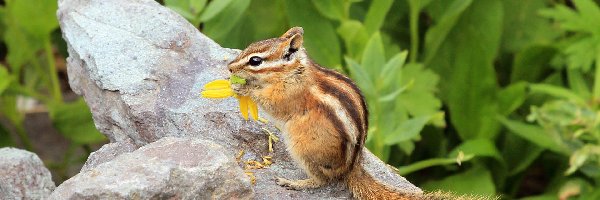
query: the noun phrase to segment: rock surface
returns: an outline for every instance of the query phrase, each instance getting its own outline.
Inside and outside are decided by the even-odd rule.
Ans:
[[[36,154],[23,150],[8,147],[6,148],[0,148],[0,195],[1,199],[9,200],[14,199],[42,199],[47,198],[54,189],[55,185],[51,177],[49,170],[45,167],[43,163]]]
[[[83,166],[79,172],[83,172],[95,167],[103,163],[111,160],[124,153],[134,152],[138,147],[130,140],[125,140],[123,141],[119,141],[106,144],[96,151],[91,153]]]
[[[101,164],[82,172],[61,184],[52,194],[49,199],[250,199],[253,195],[250,180],[230,155],[226,155],[223,147],[211,141],[199,139],[166,137],[142,147],[130,153],[125,153],[110,161]]]
[[[142,146],[168,136],[210,140],[222,146],[224,154],[234,158],[240,150],[244,150],[243,160],[262,160],[261,156],[272,156],[274,164],[270,168],[253,170],[256,177],[254,189],[256,199],[273,199],[275,194],[278,199],[306,198],[311,199],[324,199],[347,198],[351,196],[343,187],[334,185],[314,190],[300,191],[287,190],[274,184],[274,178],[279,176],[291,179],[305,178],[305,174],[291,161],[280,141],[274,145],[275,152],[268,152],[268,140],[263,128],[273,131],[276,135],[280,134],[271,125],[250,121],[244,121],[238,111],[237,103],[234,99],[216,100],[200,98],[199,93],[203,85],[212,80],[228,78],[226,64],[236,56],[239,51],[223,48],[199,32],[183,18],[152,0],[59,0],[58,19],[69,50],[68,66],[69,82],[74,91],[83,96],[92,111],[96,127],[114,143],[131,140],[137,146]],[[378,178],[386,177],[385,181],[409,191],[420,192],[422,191],[398,175],[368,152],[364,158],[370,171]],[[89,161],[89,170],[98,163],[107,162],[96,166],[106,166],[114,156],[98,156],[96,161]],[[115,155],[127,151],[116,151]]]

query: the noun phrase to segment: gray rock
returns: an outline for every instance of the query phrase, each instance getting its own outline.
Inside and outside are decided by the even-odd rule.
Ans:
[[[236,162],[234,156],[225,154],[223,147],[211,141],[199,139],[166,137],[144,146],[133,152],[120,155],[114,159],[87,170],[71,178],[56,188],[49,199],[197,199],[249,199],[253,197],[253,193],[250,180]]]
[[[48,197],[55,187],[54,183],[52,180],[49,170],[45,167],[43,163],[36,154],[27,151],[14,148],[7,147],[5,148],[0,148],[0,197],[7,200],[16,199],[40,199]]]
[[[135,151],[138,147],[130,140],[126,140],[124,141],[119,141],[103,145],[100,149],[90,154],[87,160],[81,169],[80,172],[86,171],[99,165],[100,164],[110,161],[123,153],[127,153]]]
[[[59,0],[58,19],[69,50],[68,66],[69,82],[74,91],[83,96],[92,111],[96,127],[113,142],[120,142],[130,140],[139,147],[167,136],[199,138],[212,141],[224,147],[223,153],[234,157],[241,149],[246,152],[243,159],[261,160],[261,156],[272,156],[274,163],[270,168],[251,170],[256,176],[255,199],[272,199],[276,194],[279,199],[304,198],[312,199],[341,198],[348,198],[350,193],[340,186],[333,185],[315,190],[301,191],[287,190],[275,184],[274,177],[280,176],[292,179],[304,178],[305,174],[291,161],[281,142],[275,143],[274,152],[269,152],[267,136],[262,129],[267,128],[280,135],[271,125],[250,121],[244,121],[238,111],[236,99],[215,100],[201,98],[199,94],[203,85],[212,80],[228,78],[229,73],[226,69],[227,63],[235,57],[239,51],[223,48],[202,34],[184,19],[172,11],[151,0]],[[392,183],[408,190],[420,192],[420,190],[404,179],[398,176],[384,164],[369,153],[365,158],[370,171],[377,177],[396,177]]]

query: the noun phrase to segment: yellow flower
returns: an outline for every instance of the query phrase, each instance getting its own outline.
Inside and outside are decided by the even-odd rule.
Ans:
[[[238,100],[241,113],[245,120],[248,120],[248,111],[250,114],[255,121],[258,119],[258,109],[257,104],[253,101],[247,96],[239,96],[234,93],[231,87],[231,82],[228,80],[217,80],[207,83],[204,87],[204,91],[201,92],[201,95],[206,98],[223,98],[234,97]]]

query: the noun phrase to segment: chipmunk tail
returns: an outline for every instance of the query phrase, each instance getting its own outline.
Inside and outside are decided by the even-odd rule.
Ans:
[[[420,199],[421,194],[412,194],[404,193],[392,187],[380,182],[376,180],[369,174],[365,170],[361,165],[356,165],[352,170],[349,175],[347,179],[347,184],[353,195],[355,199],[364,200],[407,200]]]
[[[442,191],[436,191],[434,192],[427,192],[420,195],[422,196],[418,199],[425,200],[499,200],[501,196],[493,196],[475,195],[471,194],[459,195],[454,193]]]
[[[459,195],[450,192],[440,191],[421,193],[412,193],[404,192],[399,189],[378,181],[365,171],[362,165],[357,165],[350,173],[347,180],[347,184],[355,199],[364,200],[500,200],[499,196],[468,195]]]

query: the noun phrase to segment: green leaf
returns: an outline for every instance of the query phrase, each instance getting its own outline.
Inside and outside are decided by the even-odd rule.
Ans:
[[[404,141],[402,142],[401,142],[396,145],[395,146],[407,155],[411,155],[415,148],[415,145],[413,141]]]
[[[388,61],[383,67],[379,76],[379,80],[382,80],[382,87],[386,87],[392,83],[392,81],[398,78],[398,74],[401,73],[402,66],[404,66],[408,53],[408,51],[404,51],[397,54]]]
[[[380,70],[383,68],[386,62],[384,49],[382,39],[381,41],[381,36],[378,32],[374,33],[367,43],[367,44],[363,53],[361,65],[372,79],[375,79],[377,75],[379,75]]]
[[[453,29],[456,24],[464,11],[469,7],[473,0],[465,0],[463,1],[454,1],[447,9],[440,21],[434,26],[429,29],[426,34],[425,39],[425,56],[426,54],[425,62],[426,66],[432,60],[437,53],[440,46],[446,39],[448,35]]]
[[[385,145],[392,145],[400,142],[409,140],[415,137],[420,133],[423,128],[431,118],[431,116],[421,116],[419,117],[412,118],[403,122],[392,132],[386,135],[385,140]]]
[[[12,81],[12,77],[10,75],[8,71],[4,65],[0,64],[0,96],[6,90]]]
[[[522,198],[520,199],[523,200],[557,200],[557,194],[553,193],[546,193],[548,194],[544,194],[535,196],[530,196]]]
[[[13,74],[17,77],[21,77],[20,75],[22,66],[36,57],[35,53],[41,49],[44,41],[49,39],[49,33],[57,27],[57,21],[55,16],[56,8],[56,1],[43,1],[43,3],[33,4],[26,1],[12,0],[8,0],[4,9],[3,18],[0,19],[4,22],[5,28],[3,35],[8,51],[7,60]]]
[[[322,15],[332,20],[338,20],[340,21],[346,18],[345,10],[346,2],[345,0],[312,0],[312,2],[321,15]]]
[[[25,32],[39,39],[47,38],[51,32],[58,27],[58,20],[56,19],[57,1],[41,1],[34,3],[28,1],[16,0],[6,0],[6,10],[5,17],[12,22],[8,24],[10,28],[20,28]]]
[[[506,161],[508,171],[508,175],[514,175],[523,171],[530,167],[533,162],[537,159],[544,150],[544,149],[536,145],[531,145],[531,143],[523,139],[519,136],[515,134],[507,134],[505,138],[504,144],[502,149],[503,153],[504,160]]]
[[[542,94],[546,94],[554,97],[567,99],[577,103],[581,105],[584,105],[586,101],[578,95],[567,89],[561,87],[548,84],[538,83],[540,84],[530,84],[529,86],[529,90],[534,94],[538,93],[537,94],[541,93]]]
[[[202,12],[206,5],[207,1],[208,0],[190,0],[189,5],[192,10],[193,13],[198,13]]]
[[[496,192],[494,182],[492,178],[491,174],[485,167],[477,166],[469,170],[459,174],[449,176],[441,180],[437,181],[431,181],[424,184],[422,188],[429,191],[435,191],[439,190],[446,191],[451,191],[458,194],[466,194],[470,195],[475,194],[479,195],[490,196],[495,195]]]
[[[493,158],[502,163],[504,163],[504,161],[498,150],[495,145],[494,142],[488,139],[476,139],[470,140],[465,141],[457,147],[453,149],[449,156],[456,157],[461,150],[464,154],[468,154],[478,156],[482,156],[489,157]]]
[[[169,8],[175,11],[185,17],[186,19],[191,20],[187,17],[192,17],[193,19],[193,14],[190,12],[189,7],[189,1],[191,0],[164,0],[164,5]]]
[[[590,99],[592,95],[591,94],[590,90],[585,80],[584,76],[580,70],[571,69],[567,69],[567,76],[568,84],[573,91],[574,92],[579,96],[584,99]]]
[[[203,32],[212,39],[221,43],[224,41],[230,40],[233,38],[228,37],[230,32],[234,29],[241,18],[250,4],[250,1],[246,0],[232,0],[232,2],[224,9],[215,16],[210,18],[212,19],[205,22],[205,26]]]
[[[518,52],[523,49],[532,44],[548,44],[552,42],[551,40],[561,33],[552,28],[550,21],[538,15],[538,11],[546,7],[548,1],[544,0],[529,0],[525,1],[521,0],[503,0],[504,13],[502,41],[501,45],[503,50],[509,52]]]
[[[71,141],[78,144],[83,144],[98,143],[106,140],[105,136],[100,133],[96,128],[92,119],[92,115],[82,98],[74,102],[61,104],[49,105],[50,117],[55,128],[65,137]]]
[[[4,7],[0,7],[0,33],[0,38],[4,38],[4,32],[6,28],[6,26],[4,20],[1,20],[5,18],[5,11]]]
[[[528,141],[541,147],[563,155],[568,155],[568,151],[565,146],[561,143],[554,140],[545,133],[544,129],[538,126],[534,125],[526,124],[518,121],[510,120],[506,118],[502,117],[498,117],[498,120],[507,128],[513,133],[518,136]]]
[[[439,116],[441,106],[442,106],[441,100],[436,97],[435,94],[438,90],[437,86],[439,79],[438,75],[431,70],[426,68],[421,64],[409,63],[402,68],[400,76],[395,84],[390,85],[412,85],[406,91],[402,92],[398,98],[396,98],[396,107],[398,108],[405,109],[412,116],[425,116],[429,115],[434,116]],[[445,124],[443,117],[432,117],[432,124],[439,125]]]
[[[246,80],[235,75],[231,75],[230,78],[231,83],[238,84],[246,84]]]
[[[589,158],[590,160],[590,156],[593,156],[593,150],[600,151],[600,147],[596,147],[590,144],[586,144],[586,145],[572,153],[569,160],[569,168],[566,170],[565,175],[571,175],[575,172],[587,162]]]
[[[339,66],[341,62],[341,50],[339,40],[337,37],[335,29],[333,25],[330,21],[318,14],[318,11],[310,1],[285,0],[285,9],[288,15],[290,24],[292,26],[302,26],[304,29],[304,45],[310,56],[312,58],[320,64],[327,67]]]
[[[206,0],[165,0],[164,2],[167,7],[175,11],[179,14],[181,15],[189,21],[195,26],[198,26],[200,22],[199,17],[199,15],[203,8],[206,3]]]
[[[225,47],[243,49],[247,47],[250,43],[267,38],[271,38],[278,37],[284,33],[289,26],[287,17],[285,12],[283,12],[285,9],[283,1],[259,0],[252,0],[249,6],[249,8],[261,7],[263,9],[247,9],[232,30],[227,33],[223,33],[223,36],[218,38],[214,38],[220,45]],[[272,12],[277,9],[280,12]]]
[[[206,8],[200,17],[201,22],[202,21],[207,21],[212,19],[223,11],[234,2],[236,3],[240,3],[240,1],[228,0],[219,0],[217,1],[211,1],[211,2]],[[249,4],[249,1],[246,1],[245,4]],[[239,6],[240,8],[246,6]]]
[[[11,136],[9,131],[4,127],[0,123],[0,148],[10,146],[14,146],[15,144]]]
[[[13,95],[0,95],[0,114],[4,117],[8,118],[11,123],[16,126],[21,126],[23,121],[24,121],[24,114],[18,111],[17,108],[17,97]]]
[[[386,16],[392,5],[393,1],[394,0],[373,0],[366,15],[364,23],[367,31],[370,34],[374,33],[380,29],[384,21]]]
[[[451,121],[462,139],[487,138],[494,138],[499,130],[499,125],[495,117],[497,110],[497,79],[494,64],[499,45],[502,21],[503,8],[500,0],[478,0],[473,2],[458,18],[455,24],[448,33],[435,54],[427,55],[432,59],[425,65],[436,70],[437,74],[441,74],[443,84],[440,86],[442,98],[447,102]],[[426,48],[433,48],[427,45]],[[442,36],[445,34],[436,34]]]
[[[407,166],[404,166],[398,167],[398,173],[403,176],[411,173],[417,171],[427,168],[435,166],[450,165],[456,165],[457,163],[457,158],[434,158],[430,159],[416,162],[411,164]],[[471,155],[466,155],[461,161],[461,162],[465,162],[470,160],[475,156]]]
[[[353,20],[344,20],[338,28],[336,32],[340,35],[344,42],[347,50],[347,54],[352,58],[356,59],[360,59],[365,46],[369,39],[369,35],[366,30],[365,26],[361,22]]]
[[[413,84],[409,84],[399,88],[395,91],[388,94],[382,96],[378,98],[378,101],[381,102],[387,102],[391,101],[396,100],[396,96],[397,97],[402,93]]]
[[[511,72],[511,82],[523,81],[532,82],[537,82],[541,81],[542,76],[544,72],[548,67],[550,61],[558,52],[554,47],[536,45],[524,49],[516,54],[513,62],[513,66]]]
[[[527,96],[527,83],[523,82],[519,82],[510,85],[503,89],[498,92],[498,111],[500,114],[505,116],[511,113],[521,106],[525,100]]]
[[[350,58],[346,57],[345,59],[349,70],[351,75],[353,79],[361,89],[367,96],[375,96],[374,94],[375,88],[371,79],[361,65],[360,65],[355,61]]]
[[[580,199],[600,199],[600,190],[599,190],[596,188],[591,188],[590,191],[586,192],[585,192],[581,195]]]
[[[590,69],[595,58],[600,53],[600,29],[596,28],[600,26],[600,21],[596,19],[600,18],[600,8],[593,0],[577,0],[572,2],[575,3],[576,11],[564,5],[558,5],[551,9],[543,10],[541,13],[542,15],[553,19],[557,21],[562,29],[569,31],[575,32],[575,34],[571,34],[564,40],[566,44],[562,49],[566,57],[569,68],[574,69],[582,69],[587,72]]]

